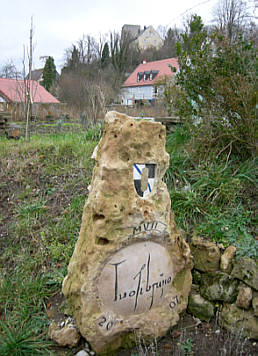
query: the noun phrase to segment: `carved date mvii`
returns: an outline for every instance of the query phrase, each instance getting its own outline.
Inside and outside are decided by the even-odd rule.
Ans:
[[[145,222],[139,225],[132,228],[132,237],[137,236],[143,233],[151,232],[155,232],[159,234],[163,233],[165,230],[167,226],[167,225],[159,221],[154,221],[152,222]]]

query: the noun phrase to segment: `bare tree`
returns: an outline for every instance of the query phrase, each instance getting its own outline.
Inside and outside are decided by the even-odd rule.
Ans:
[[[162,50],[162,54],[164,58],[175,57],[176,55],[176,44],[179,38],[179,28],[178,30],[175,26],[173,29],[171,28],[168,29],[165,36],[163,45]]]
[[[24,76],[24,87],[25,89],[24,94],[25,106],[26,122],[26,126],[25,137],[26,141],[30,141],[30,137],[29,120],[31,115],[32,109],[32,94],[31,81],[32,61],[33,50],[32,46],[33,34],[33,19],[31,16],[31,23],[30,32],[29,43],[28,64],[28,77]],[[24,61],[24,68],[25,66],[25,59]],[[25,57],[25,52],[24,55]]]
[[[83,37],[77,41],[77,47],[79,52],[80,62],[84,64],[87,63],[87,64],[91,63],[95,60],[97,59],[98,53],[98,46],[96,41],[95,38],[89,35],[83,35]]]
[[[220,0],[215,8],[213,12],[215,22],[221,32],[229,39],[230,43],[233,43],[238,35],[245,30],[247,24],[250,19],[250,15],[248,10],[246,0]]]
[[[3,78],[17,79],[21,79],[22,77],[22,76],[21,72],[18,71],[15,65],[12,60],[13,59],[8,59],[5,64],[1,67],[0,72],[0,77]]]
[[[117,73],[122,74],[125,70],[128,62],[128,58],[130,55],[130,50],[131,52],[132,48],[130,45],[132,41],[130,34],[126,33],[121,37],[118,33],[114,32],[110,32],[110,45],[111,61],[113,66]]]
[[[99,36],[98,44],[97,42],[97,47],[98,59],[101,59],[102,57],[102,55],[104,47],[108,40],[108,36],[107,34],[103,35],[101,33]]]

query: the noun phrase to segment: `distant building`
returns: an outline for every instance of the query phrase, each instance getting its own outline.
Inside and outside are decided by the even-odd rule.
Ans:
[[[31,80],[37,81],[40,85],[43,80],[43,69],[45,68],[40,68],[42,69],[36,69],[31,71]]]
[[[131,40],[135,40],[140,35],[141,29],[140,25],[132,25],[126,24],[122,27],[122,31],[121,35],[122,39],[126,37],[126,36],[130,37]]]
[[[138,48],[142,51],[152,47],[159,49],[163,45],[163,41],[157,31],[151,26],[146,27],[146,25],[142,31],[140,26],[138,25],[125,25],[122,27],[122,31],[121,38],[129,38],[131,41],[133,45],[138,46]]]
[[[0,102],[15,103],[21,103],[25,101],[25,88],[23,80],[0,78]],[[42,86],[36,81],[32,79],[31,84],[30,97],[32,103],[59,103],[59,101]]]
[[[33,80],[39,83],[40,84],[42,84],[43,80],[43,72],[44,68],[40,68],[42,69],[36,69],[31,71],[31,80]],[[57,79],[59,78],[59,74],[56,70],[56,77]],[[26,79],[28,79],[28,75],[27,74]]]
[[[177,69],[178,71],[179,67],[177,58],[167,58],[169,59],[157,60],[159,61],[145,62],[141,63],[131,74],[124,83],[121,90],[122,104],[127,105],[131,105],[138,102],[142,100],[147,100],[152,103],[156,97],[156,92],[157,88],[156,84],[161,81],[168,78],[172,78],[176,73],[171,70],[171,66]]]

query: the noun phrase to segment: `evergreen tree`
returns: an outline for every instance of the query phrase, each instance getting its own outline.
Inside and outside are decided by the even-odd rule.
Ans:
[[[45,88],[49,91],[49,90],[56,80],[56,68],[53,57],[49,56],[46,61],[43,71],[43,81],[42,83]]]
[[[101,59],[101,66],[104,67],[108,64],[110,55],[109,52],[109,46],[107,42],[106,42],[103,49]]]
[[[216,32],[209,36],[199,16],[193,15],[186,30],[181,36],[181,41],[177,43],[177,54],[180,70],[176,76],[177,89],[175,99],[175,106],[180,117],[198,118],[199,124],[193,126],[192,130],[196,133],[195,140],[199,143],[199,147],[204,147],[204,153],[210,149],[219,152],[229,148],[231,153],[244,157],[254,155],[255,150],[256,114],[256,56],[254,44],[241,33],[233,42],[221,32]]]

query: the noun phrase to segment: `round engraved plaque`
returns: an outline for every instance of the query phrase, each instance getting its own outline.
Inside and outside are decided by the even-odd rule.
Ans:
[[[172,262],[167,250],[158,243],[147,241],[146,242],[136,243],[128,247],[122,249],[115,254],[104,267],[100,275],[98,282],[98,289],[100,298],[105,308],[118,314],[124,315],[135,314],[146,312],[157,306],[162,305],[166,294],[171,285],[174,276]]]

